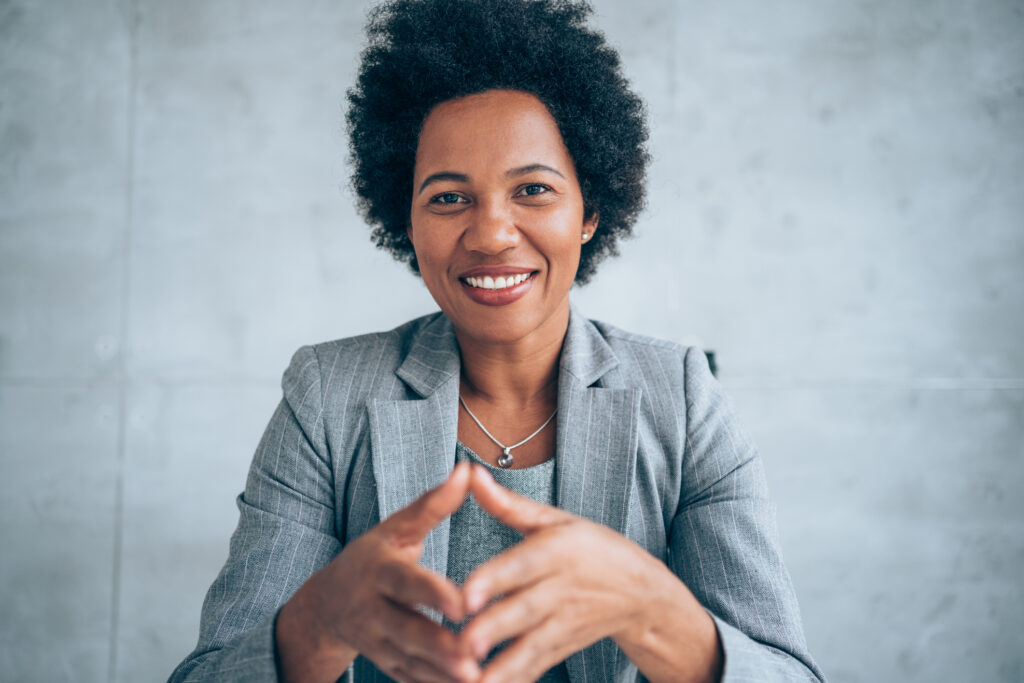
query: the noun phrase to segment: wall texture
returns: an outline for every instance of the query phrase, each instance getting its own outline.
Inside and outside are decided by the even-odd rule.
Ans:
[[[653,136],[650,205],[635,238],[576,299],[587,314],[648,334],[703,344],[717,351],[722,376],[763,452],[812,649],[833,681],[1020,681],[1024,666],[1024,269],[1024,4],[1011,0],[724,2],[599,1],[597,21],[623,53],[628,74],[649,103]],[[346,189],[343,92],[352,80],[366,4],[315,0],[285,3],[232,0],[41,2],[0,1],[0,629],[0,668],[6,681],[134,681],[163,679],[194,643],[203,593],[224,560],[248,461],[279,395],[279,376],[298,345],[391,326],[434,307],[417,280],[372,248]]]

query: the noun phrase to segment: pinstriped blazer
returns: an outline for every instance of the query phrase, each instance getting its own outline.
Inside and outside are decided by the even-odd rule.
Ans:
[[[698,598],[714,619],[725,651],[725,681],[824,680],[806,647],[794,590],[782,560],[760,458],[741,428],[700,350],[635,335],[583,318],[574,308],[560,359],[556,457],[556,499],[559,507],[617,530],[666,563]],[[275,681],[274,623],[279,608],[312,573],[330,561],[346,544],[448,477],[455,461],[460,360],[452,324],[437,312],[390,331],[304,347],[295,354],[282,380],[284,395],[257,449],[244,491],[237,500],[241,518],[231,540],[229,558],[209,590],[203,606],[198,646],[172,674],[170,681]],[[612,640],[604,639],[567,658],[569,677],[575,682],[635,681],[643,678]],[[421,563],[443,576],[447,570],[448,521],[428,534]],[[361,683],[388,679],[360,656],[341,679]]]

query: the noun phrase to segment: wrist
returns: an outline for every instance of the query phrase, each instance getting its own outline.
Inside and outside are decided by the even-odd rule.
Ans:
[[[679,586],[686,589],[664,564],[652,557],[646,557],[641,565],[641,571],[629,578],[629,583],[635,588],[629,598],[629,608],[625,616],[622,628],[610,637],[622,648],[630,646],[642,648],[659,629],[659,624],[665,620],[666,612],[674,611]]]
[[[637,599],[638,608],[628,621],[628,626],[612,638],[649,681],[673,681],[720,682],[724,658],[717,629],[713,619],[681,580],[663,564],[654,560],[657,566],[651,573],[642,596]]]
[[[289,682],[326,680],[333,681],[339,677],[358,654],[355,650],[334,637],[319,618],[313,605],[306,599],[305,585],[283,605],[279,611],[275,624],[276,663],[280,680]]]

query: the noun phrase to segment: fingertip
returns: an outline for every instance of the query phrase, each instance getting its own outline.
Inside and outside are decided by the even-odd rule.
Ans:
[[[472,615],[478,613],[486,604],[487,598],[486,593],[482,584],[479,580],[474,581],[468,580],[464,586],[463,590],[464,594],[465,607],[467,614]]]
[[[499,486],[494,478],[485,466],[474,462],[473,466],[473,484],[481,486],[490,491],[492,491]]]
[[[489,653],[490,649],[485,637],[481,635],[470,634],[468,641],[467,646],[471,655],[480,661],[484,661]]]
[[[449,603],[441,610],[446,618],[450,621],[457,624],[462,622],[466,616],[466,611],[461,603]]]
[[[480,612],[486,604],[481,594],[475,594],[471,599],[467,599],[467,615],[474,615]]]
[[[454,623],[460,623],[466,618],[467,612],[464,595],[458,587],[453,584],[454,588],[452,592],[446,596],[444,609],[442,610],[447,618]]]
[[[470,660],[463,660],[456,665],[455,673],[459,680],[468,682],[477,681],[480,677],[482,672],[477,662]]]
[[[467,489],[471,483],[471,471],[468,463],[464,462],[457,462],[443,485],[452,486],[458,488],[466,487]]]
[[[470,489],[479,505],[485,510],[495,516],[500,515],[511,504],[514,494],[497,482],[489,472],[481,466],[474,465],[480,469],[474,471],[474,478]]]

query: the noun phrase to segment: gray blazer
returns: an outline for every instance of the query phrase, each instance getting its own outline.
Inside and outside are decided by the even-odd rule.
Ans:
[[[632,334],[584,318],[573,310],[560,362],[556,459],[557,506],[613,528],[667,563],[713,616],[725,651],[725,681],[824,680],[805,644],[795,592],[782,560],[760,458],[737,422],[701,351]],[[455,463],[460,359],[452,324],[438,312],[389,331],[299,348],[283,376],[283,399],[273,415],[254,458],[244,492],[236,500],[241,514],[227,561],[204,600],[198,646],[172,674],[170,681],[275,681],[274,623],[279,608],[314,571],[328,563],[346,544],[445,479]],[[604,639],[568,657],[568,675],[575,682],[635,681],[643,678],[612,640]],[[447,569],[448,521],[427,536],[421,564],[443,575]],[[360,656],[341,679],[360,683],[388,679]]]

